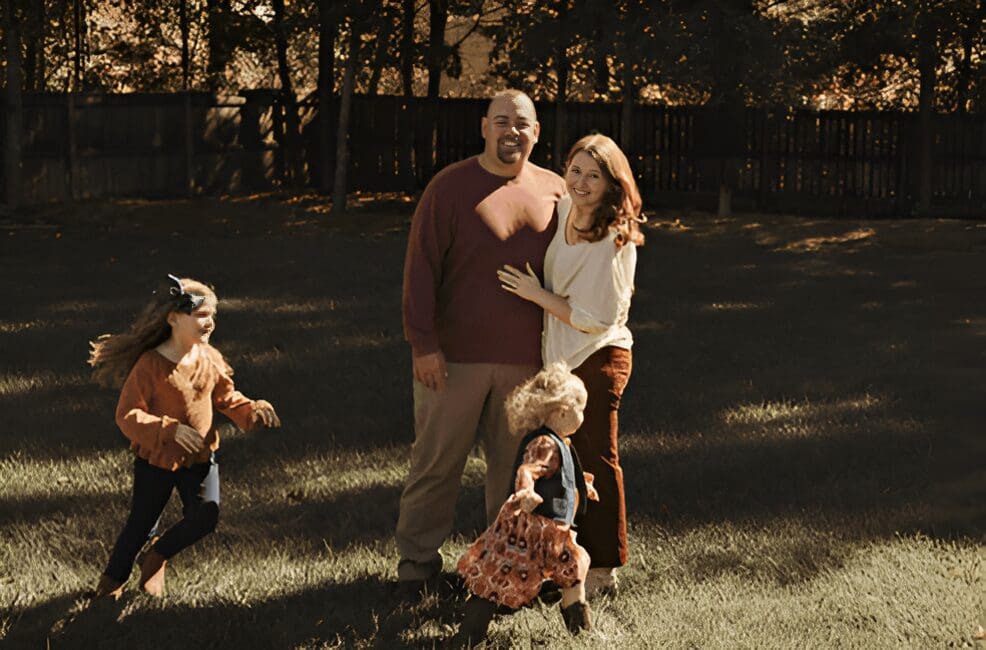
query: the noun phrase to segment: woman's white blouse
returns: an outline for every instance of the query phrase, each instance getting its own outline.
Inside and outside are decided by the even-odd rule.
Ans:
[[[581,365],[591,354],[606,346],[631,349],[633,340],[627,323],[633,288],[636,260],[636,246],[630,242],[618,248],[615,243],[615,232],[596,242],[580,242],[570,245],[565,240],[566,226],[572,203],[568,195],[558,202],[558,220],[557,231],[546,252],[544,266],[545,288],[560,296],[566,297],[572,310],[571,327],[545,310],[542,337],[542,358],[545,365],[561,361],[573,369]]]

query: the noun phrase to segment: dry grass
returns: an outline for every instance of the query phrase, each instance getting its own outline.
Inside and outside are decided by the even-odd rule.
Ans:
[[[247,199],[98,203],[47,208],[0,223],[0,289],[6,298],[0,328],[4,364],[0,374],[0,640],[5,647],[431,647],[441,645],[457,625],[462,593],[446,584],[411,608],[393,598],[396,556],[392,536],[411,434],[408,354],[399,327],[401,264],[410,206],[398,196],[384,206],[365,200],[352,216],[330,224],[317,197],[265,195]],[[490,647],[839,648],[976,647],[973,635],[986,620],[986,462],[981,403],[986,389],[986,275],[986,224],[973,222],[804,220],[758,215],[756,219],[667,214],[654,219],[641,255],[632,323],[637,336],[634,373],[624,401],[622,450],[627,482],[631,551],[618,598],[594,601],[596,631],[572,641],[555,610],[537,606],[496,622]],[[216,343],[230,359],[245,393],[275,402],[286,426],[275,433],[227,434],[222,452],[223,510],[219,531],[172,562],[166,598],[154,601],[131,590],[121,603],[87,607],[82,594],[93,585],[127,512],[130,456],[111,419],[115,396],[88,383],[85,342],[126,324],[156,280],[171,271],[214,282],[222,298]],[[480,528],[482,460],[469,462],[455,532],[445,549],[450,565]],[[172,502],[165,521],[179,516]]]

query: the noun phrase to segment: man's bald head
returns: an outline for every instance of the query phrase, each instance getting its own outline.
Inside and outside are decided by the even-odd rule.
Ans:
[[[539,136],[540,126],[537,121],[536,112],[533,102],[527,94],[517,90],[505,90],[497,93],[490,101],[486,115],[482,120],[482,132],[485,142],[484,152],[480,159],[481,163],[489,171],[502,176],[516,176],[529,158],[531,151]]]
[[[536,121],[536,110],[533,102],[529,96],[522,91],[514,89],[505,89],[496,93],[491,99],[487,109],[486,118],[493,118],[495,108],[505,105],[513,105],[518,111],[522,110],[530,113],[531,117]]]

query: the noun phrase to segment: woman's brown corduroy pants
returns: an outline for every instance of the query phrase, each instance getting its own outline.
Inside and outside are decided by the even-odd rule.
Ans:
[[[572,372],[582,379],[588,392],[583,425],[571,438],[584,470],[594,475],[594,485],[599,494],[599,502],[589,501],[586,515],[578,521],[577,542],[591,554],[591,568],[609,568],[623,566],[627,560],[626,513],[624,493],[623,473],[619,463],[618,440],[618,412],[622,395],[631,373],[632,357],[630,350],[613,347],[604,347],[593,354]]]

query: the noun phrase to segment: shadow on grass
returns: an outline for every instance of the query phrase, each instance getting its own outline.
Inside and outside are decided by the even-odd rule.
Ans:
[[[354,544],[389,543],[393,538],[398,516],[398,502],[403,486],[382,486],[378,485],[329,497],[294,495],[275,502],[237,507],[235,512],[224,513],[220,529],[252,531],[263,528],[265,537],[273,544],[282,544],[286,551],[297,546],[308,548],[307,544],[298,544],[299,540],[307,540],[317,547],[323,544],[337,551],[342,551]],[[484,491],[481,486],[465,486],[460,492],[452,534],[474,539],[485,527]],[[454,564],[456,558],[446,558],[446,568]]]
[[[730,525],[771,530],[770,542],[712,545],[688,559],[688,574],[702,580],[731,570],[785,584],[797,583],[840,564],[856,543],[918,529],[940,536],[986,532],[981,399],[986,387],[982,348],[983,302],[982,250],[930,256],[882,245],[882,234],[845,246],[820,240],[817,252],[785,252],[785,244],[843,235],[853,228],[795,220],[765,240],[746,234],[739,219],[672,235],[653,231],[641,252],[631,324],[636,336],[634,371],[622,411],[627,451],[623,452],[631,524],[655,522],[675,535]],[[257,216],[236,237],[225,222],[201,229],[159,216],[146,230],[120,222],[66,228],[60,240],[44,232],[0,239],[0,287],[15,318],[1,322],[5,363],[21,376],[52,372],[53,381],[0,402],[4,424],[0,455],[19,453],[63,460],[78,452],[127,446],[111,422],[115,393],[65,381],[85,371],[86,341],[98,333],[122,330],[156,280],[171,271],[213,282],[232,308],[221,312],[216,341],[237,370],[236,383],[247,395],[274,401],[286,425],[279,433],[227,438],[222,476],[231,483],[255,480],[273,453],[285,464],[306,458],[314,450],[354,450],[411,445],[410,356],[400,337],[400,286],[405,237],[400,228],[373,239],[344,235],[313,227],[286,230]],[[134,644],[146,630],[162,630],[161,647],[188,640],[179,633],[204,634],[202,645],[262,644],[268,623],[279,620],[267,646],[297,645],[316,638],[351,646],[379,638],[400,646],[404,618],[373,628],[386,585],[369,579],[249,606],[138,608],[127,619],[144,625],[108,629],[119,648]],[[357,492],[230,508],[225,524],[277,539],[326,539],[332,547],[392,539],[400,487],[380,484]],[[835,421],[809,417],[806,436],[747,438],[747,427],[723,424],[720,414],[745,404],[785,402],[838,403],[865,394],[885,396],[889,405],[874,419],[865,409]],[[14,504],[16,516],[44,518],[97,505],[85,496]],[[458,531],[471,538],[482,510],[480,489],[463,490]],[[318,615],[336,609],[354,621],[316,624]],[[785,537],[789,521],[810,531]],[[916,427],[895,429],[894,420],[913,422]],[[216,202],[181,206],[212,210]],[[914,251],[930,246],[915,238]]]
[[[116,506],[117,494],[88,492],[81,494],[62,494],[55,496],[5,497],[0,504],[0,519],[9,524],[35,523],[65,513],[99,513],[109,505]]]
[[[461,589],[443,581],[439,588],[414,605],[400,601],[392,583],[371,575],[343,583],[328,583],[287,595],[273,595],[261,601],[213,604],[200,607],[169,602],[169,597],[157,601],[141,593],[126,592],[119,602],[85,600],[81,594],[60,597],[21,612],[3,646],[15,648],[59,647],[140,648],[280,648],[313,647],[434,648],[455,629],[461,603]]]

